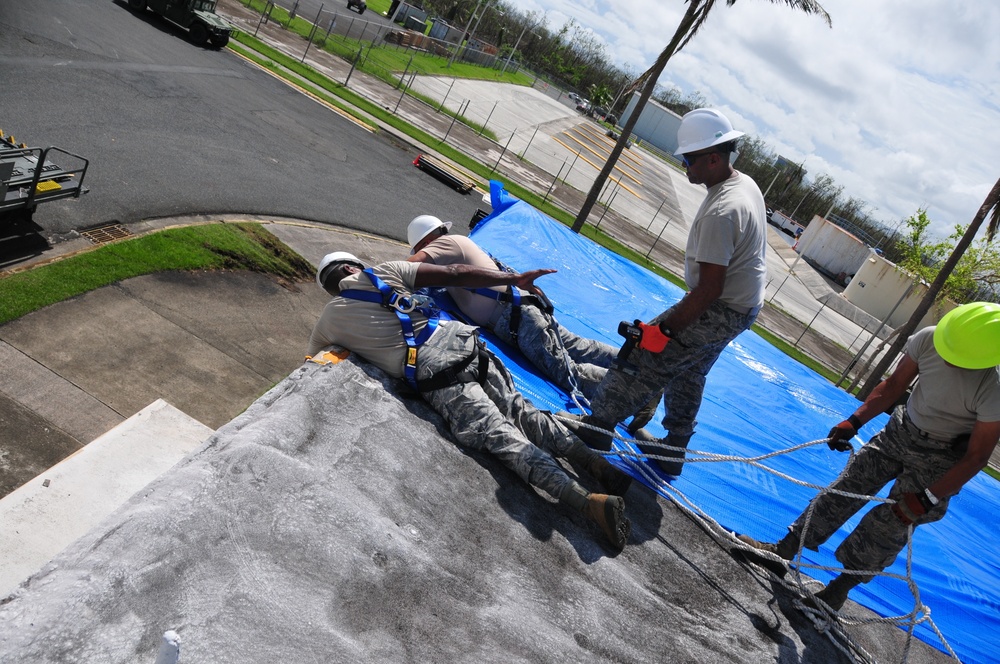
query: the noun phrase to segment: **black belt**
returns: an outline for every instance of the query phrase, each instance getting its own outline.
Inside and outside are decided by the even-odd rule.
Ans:
[[[971,433],[961,434],[951,439],[946,439],[940,438],[921,429],[911,420],[904,406],[903,411],[903,420],[906,427],[910,430],[911,434],[915,433],[920,438],[927,440],[934,440],[950,446],[953,451],[957,451],[963,453],[967,450]],[[937,448],[927,448],[931,450]]]

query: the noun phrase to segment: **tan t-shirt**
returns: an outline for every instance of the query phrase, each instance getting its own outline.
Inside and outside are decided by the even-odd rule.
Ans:
[[[442,266],[456,264],[465,264],[488,269],[499,270],[492,258],[467,237],[459,235],[442,235],[421,249],[428,257],[428,262]],[[500,305],[496,300],[480,295],[461,287],[451,287],[446,289],[463,314],[477,325],[487,327],[492,316]],[[506,287],[495,287],[491,289],[503,293]]]
[[[763,198],[757,185],[748,175],[737,172],[732,177],[711,187],[696,215],[688,237],[685,258],[685,281],[690,290],[698,285],[700,277],[700,262],[727,266],[723,291],[719,299],[724,303],[738,309],[759,307],[763,304],[766,281],[766,211]]]
[[[314,356],[325,347],[336,344],[356,353],[394,377],[402,378],[406,354],[406,345],[399,320],[395,312],[378,304],[336,296],[326,306],[315,326],[310,337],[307,355]],[[413,293],[416,274],[420,264],[403,261],[391,261],[372,267],[374,274],[390,286],[405,293]],[[366,274],[356,274],[347,277],[341,281],[341,290],[355,289],[379,293]],[[409,314],[415,332],[418,336],[426,326],[428,320],[416,310]]]
[[[963,369],[947,364],[937,352],[933,343],[934,327],[927,327],[914,334],[907,342],[905,352],[918,365],[919,375],[907,403],[907,414],[916,426],[940,440],[947,440],[971,432],[976,421],[991,422],[1000,421],[1000,374],[997,367],[979,370]]]

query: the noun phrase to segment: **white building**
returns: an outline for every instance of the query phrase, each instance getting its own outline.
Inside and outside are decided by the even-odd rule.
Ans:
[[[670,155],[677,149],[677,130],[681,121],[681,117],[655,101],[651,98],[643,109],[632,133],[639,138]],[[637,105],[640,94],[634,93],[620,121],[621,126],[625,124]]]
[[[881,320],[887,320],[888,327],[895,328],[907,321],[927,292],[928,285],[883,257],[872,252],[857,271],[854,277],[843,292],[843,296],[851,303]],[[956,307],[956,303],[949,300],[944,300],[935,304],[920,322],[917,329],[936,324],[944,314]]]

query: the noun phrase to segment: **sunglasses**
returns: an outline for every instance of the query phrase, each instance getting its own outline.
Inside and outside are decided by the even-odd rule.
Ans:
[[[681,156],[681,163],[685,168],[689,168],[697,161],[699,157],[716,153],[714,152],[707,152],[692,154],[693,155],[683,154]]]

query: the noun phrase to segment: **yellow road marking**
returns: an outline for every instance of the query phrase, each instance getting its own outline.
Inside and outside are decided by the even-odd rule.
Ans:
[[[585,130],[590,134],[605,144],[609,146],[609,150],[615,145],[615,141],[614,141],[604,133],[594,131],[592,127],[586,127]],[[621,157],[635,163],[636,165],[637,172],[641,166],[641,155],[632,152],[626,149],[622,152]],[[576,129],[580,129],[579,125]]]
[[[376,132],[377,128],[364,120],[325,100],[299,84],[281,76],[267,68],[231,49],[231,52],[261,70],[305,95],[363,129],[372,133]]]
[[[607,154],[603,155],[595,150],[588,144],[572,136],[567,134],[568,137],[595,156],[606,160]],[[637,185],[642,185],[642,182],[629,173],[621,169],[618,163],[616,164],[613,170],[616,170],[626,177],[633,181]],[[572,150],[572,148],[563,143],[556,138],[555,140],[568,149]],[[599,166],[597,170],[601,170]],[[587,163],[592,163],[588,161]]]
[[[556,142],[575,154],[578,154],[580,159],[599,171],[603,167],[597,163],[591,161],[581,153],[576,152],[571,146],[564,143],[557,137],[552,137]],[[621,184],[620,179],[608,178],[619,184],[619,186],[635,196],[641,200],[643,198],[641,194],[626,185]],[[617,166],[612,170],[617,170],[624,176],[634,180],[630,175],[620,170]]]

